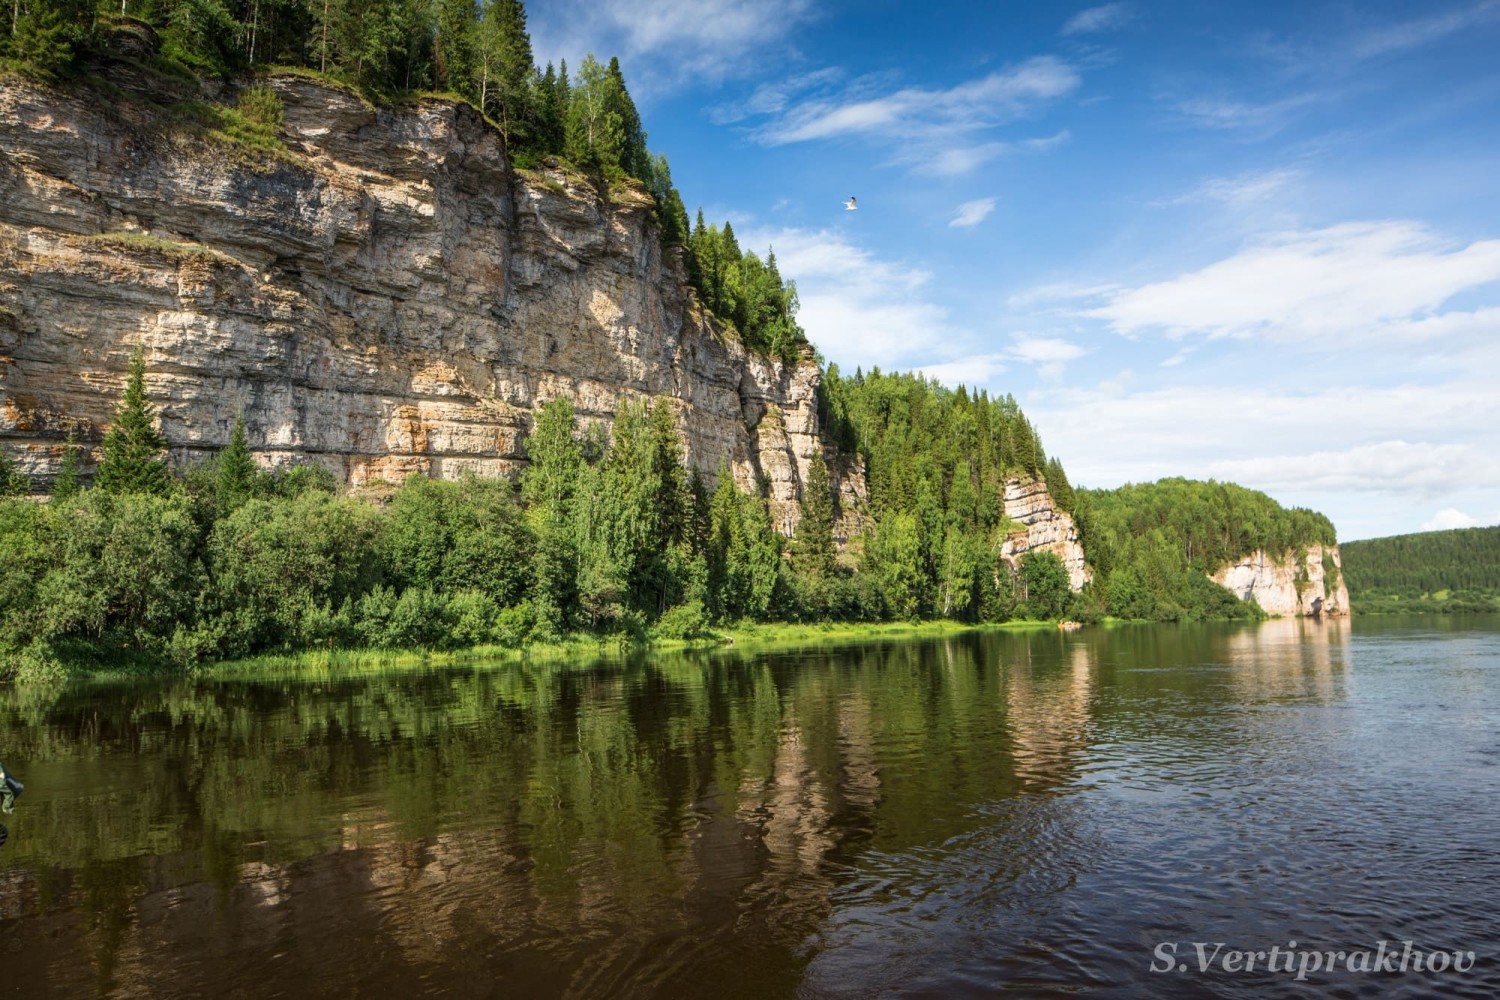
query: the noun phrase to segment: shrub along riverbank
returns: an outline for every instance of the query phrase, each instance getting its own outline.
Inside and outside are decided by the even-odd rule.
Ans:
[[[991,463],[981,477],[965,462],[948,475],[933,457],[952,450],[943,419],[994,405],[996,427],[1013,418],[1005,408],[901,377],[844,380],[841,403],[855,417],[890,387],[929,407],[918,437],[908,425],[905,445],[926,455],[872,498],[875,512],[856,567],[836,559],[832,534],[835,514],[827,469],[814,458],[796,536],[787,541],[775,530],[764,492],[743,492],[723,468],[712,491],[685,466],[669,409],[640,402],[622,408],[607,439],[597,425],[580,428],[565,398],[542,407],[526,446],[531,463],[519,482],[473,478],[448,483],[420,477],[360,496],[341,495],[328,474],[310,466],[269,473],[256,467],[241,425],[222,454],[177,476],[167,467],[137,355],[120,412],[104,439],[92,489],[80,486],[80,448],[71,445],[48,502],[28,500],[29,485],[9,462],[0,474],[10,498],[0,498],[0,648],[5,677],[196,668],[217,662],[352,650],[452,652],[486,647],[542,649],[588,635],[591,642],[709,641],[735,623],[885,622],[946,616],[968,624],[1062,617],[1077,604],[1061,562],[1051,553],[1028,553],[1016,578],[982,540],[1002,525],[993,502],[1011,435],[990,443]],[[890,470],[900,453],[878,436],[883,451],[873,466]],[[948,511],[929,482],[948,483]]]

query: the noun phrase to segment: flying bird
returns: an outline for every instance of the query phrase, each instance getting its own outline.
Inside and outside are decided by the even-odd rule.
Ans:
[[[857,199],[852,195],[849,200],[844,203],[844,207],[849,211],[858,210]]]

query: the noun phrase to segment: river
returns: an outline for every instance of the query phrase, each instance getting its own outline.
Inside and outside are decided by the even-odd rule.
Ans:
[[[1004,632],[770,652],[673,653],[584,663],[299,679],[205,680],[0,689],[0,759],[26,783],[0,854],[0,995],[39,997],[814,997],[1500,995],[1495,889],[1500,877],[1500,619],[1434,617]],[[1413,951],[1450,967],[1416,972]]]

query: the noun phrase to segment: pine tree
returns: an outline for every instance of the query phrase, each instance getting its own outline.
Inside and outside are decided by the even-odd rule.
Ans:
[[[170,475],[162,456],[168,443],[153,424],[154,408],[147,397],[144,384],[145,365],[142,351],[137,347],[130,362],[126,388],[120,409],[102,443],[103,457],[95,478],[99,487],[109,493],[165,493],[170,487]]]
[[[249,448],[242,414],[236,420],[230,441],[217,456],[216,489],[223,511],[227,512],[249,497],[254,489],[259,470]]]
[[[576,165],[585,170],[606,174],[619,168],[624,142],[623,126],[618,109],[620,103],[608,71],[590,53],[579,68],[577,83],[572,86],[568,106],[565,151],[568,158]]]
[[[437,0],[437,30],[433,39],[434,65],[438,86],[468,94],[471,90],[474,79],[475,54],[476,8],[474,0]]]
[[[51,80],[63,76],[72,68],[78,51],[93,38],[95,19],[93,4],[86,0],[32,0],[24,5],[18,0],[13,0],[12,6],[10,52],[22,62],[30,72],[44,79]]]
[[[628,92],[617,57],[612,57],[607,70],[609,85],[607,89],[610,110],[620,120],[621,144],[617,165],[626,175],[645,180],[649,175],[650,168],[647,149],[647,139],[638,110]]]
[[[529,138],[540,129],[542,114],[537,106],[544,98],[542,84],[537,82],[530,39],[526,29],[525,9],[520,0],[487,0],[475,35],[473,71],[481,108],[499,124],[508,146]],[[555,73],[549,86],[556,86]]]
[[[54,501],[65,501],[77,495],[81,490],[80,449],[76,442],[74,431],[70,430],[65,441],[64,450],[59,472],[53,482],[52,495]]]
[[[6,453],[0,450],[0,498],[27,496],[31,490],[31,480]]]
[[[800,504],[800,517],[792,545],[793,559],[798,571],[808,576],[819,578],[831,575],[834,570],[835,549],[833,532],[834,516],[831,490],[826,463],[820,452],[812,457]]]

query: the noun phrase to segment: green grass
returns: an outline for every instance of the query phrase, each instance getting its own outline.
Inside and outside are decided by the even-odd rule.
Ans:
[[[649,651],[732,648],[738,650],[764,651],[820,644],[844,645],[893,640],[950,636],[968,632],[1055,629],[1055,622],[1009,622],[997,625],[974,625],[942,620],[925,622],[793,624],[764,624],[742,623],[716,631],[712,637],[689,640],[662,639],[632,644],[617,636],[574,635],[557,642],[533,643],[519,649],[491,644],[450,651],[370,649],[317,650],[268,655],[202,665],[193,669],[195,676],[222,678],[247,677],[327,677],[398,671],[419,671],[459,665],[507,666],[537,664],[563,666]],[[85,676],[92,680],[142,676],[142,670],[134,667],[118,671],[89,671]],[[168,675],[180,672],[164,668],[147,672]]]
[[[181,243],[137,232],[111,232],[79,237],[75,241],[82,245],[104,249],[112,249],[136,253],[155,253],[178,263],[215,264],[231,264],[238,263],[231,257],[216,250],[196,244]]]

